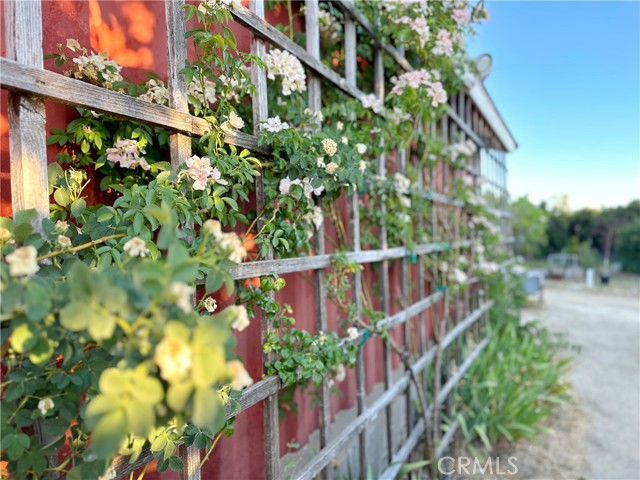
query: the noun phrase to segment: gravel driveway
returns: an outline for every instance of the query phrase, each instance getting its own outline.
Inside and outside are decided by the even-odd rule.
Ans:
[[[557,459],[553,477],[626,480],[640,480],[640,299],[638,295],[640,284],[637,278],[619,288],[597,288],[588,290],[581,285],[561,282],[548,282],[545,287],[544,306],[525,310],[525,318],[538,318],[552,330],[567,333],[569,341],[582,349],[576,356],[568,378],[573,386],[575,404],[572,408],[580,412],[580,420],[571,425],[564,425],[559,420],[551,423]],[[538,462],[538,474],[528,478],[542,478],[550,472]],[[563,454],[581,458],[563,458]],[[563,464],[568,467],[563,475]]]

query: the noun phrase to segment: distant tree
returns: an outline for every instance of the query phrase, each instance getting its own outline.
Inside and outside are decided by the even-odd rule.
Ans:
[[[548,240],[546,251],[545,253],[556,253],[564,250],[567,246],[570,237],[569,226],[570,219],[568,214],[559,211],[555,209],[547,213],[546,233]]]
[[[637,273],[640,273],[640,216],[620,228],[617,235],[616,244],[616,256],[621,262],[624,270]]]
[[[544,210],[530,202],[527,196],[523,196],[512,202],[511,209],[514,216],[513,223],[513,229],[515,240],[515,252],[529,259],[541,256],[543,249],[547,244],[547,234],[546,230],[547,220],[547,216]]]
[[[598,211],[589,209],[582,209],[571,214],[569,218],[569,235],[577,237],[579,242],[587,242],[593,246],[593,247],[602,252],[602,248],[597,235],[597,220],[599,213]]]
[[[597,218],[595,224],[596,235],[598,236],[601,243],[605,262],[610,260],[618,231],[625,225],[635,220],[640,218],[640,201],[636,200],[623,207],[614,207],[603,210]]]

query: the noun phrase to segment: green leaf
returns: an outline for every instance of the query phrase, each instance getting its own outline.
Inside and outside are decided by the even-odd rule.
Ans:
[[[166,434],[164,432],[159,435],[151,442],[150,449],[153,452],[157,452],[162,451],[165,447],[168,441]]]
[[[403,477],[408,474],[412,472],[423,468],[432,462],[429,460],[416,461],[418,462],[407,463],[402,467],[397,476],[399,477]]]
[[[103,416],[97,423],[92,433],[90,449],[98,458],[108,458],[116,453],[120,442],[124,439],[127,434],[127,422],[123,409],[117,408]]]
[[[171,383],[167,392],[167,404],[174,412],[182,412],[185,408],[186,404],[193,389],[191,382],[186,381],[179,383]]]
[[[86,329],[88,325],[92,322],[93,316],[89,317],[88,313],[91,309],[91,306],[85,302],[77,301],[72,301],[60,310],[60,322],[64,328],[66,328],[72,331],[80,331]]]
[[[37,344],[38,336],[37,329],[32,325],[28,323],[23,323],[14,329],[11,335],[11,345],[17,352],[22,353],[27,351]]]
[[[16,212],[14,215],[14,221],[15,225],[19,225],[25,223],[29,223],[37,217],[37,213],[35,209],[27,209]]]
[[[205,287],[207,294],[214,292],[220,289],[223,283],[224,278],[220,272],[215,269],[211,269],[208,274],[206,278]]]
[[[116,326],[116,317],[112,315],[108,314],[99,315],[94,311],[90,313],[88,311],[86,314],[89,319],[88,331],[92,338],[97,341],[111,338]]]
[[[218,431],[215,427],[218,415],[222,410],[219,397],[213,388],[208,388],[199,388],[195,389],[192,421],[194,425],[200,428],[207,428],[213,431]]]
[[[133,226],[134,233],[137,235],[141,233],[140,232],[143,226],[145,220],[144,216],[141,212],[137,212],[134,217]]]
[[[29,223],[23,223],[16,226],[13,233],[16,241],[20,243],[24,242],[34,230],[33,226]]]
[[[63,188],[58,188],[54,193],[54,200],[62,207],[67,207],[71,201],[70,195],[69,194],[67,190]]]
[[[181,458],[176,456],[173,456],[169,458],[169,469],[170,469],[177,472],[182,471],[183,467],[184,469],[184,464]]]
[[[24,299],[25,303],[27,317],[31,320],[36,321],[42,320],[52,307],[52,303],[49,290],[40,283],[35,281],[31,281],[27,285]]]
[[[141,437],[146,437],[150,432],[154,426],[155,422],[155,415],[153,409],[138,402],[128,401],[124,405],[129,431],[131,434]]]
[[[71,207],[70,205],[71,214],[76,218],[80,217],[85,211],[86,209],[86,201],[82,198],[78,198],[72,202]]]

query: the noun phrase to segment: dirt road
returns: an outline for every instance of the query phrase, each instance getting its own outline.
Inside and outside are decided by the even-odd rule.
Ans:
[[[568,378],[573,386],[577,415],[572,411],[570,415],[577,418],[566,426],[563,421],[551,423],[555,455],[546,444],[549,459],[557,457],[553,477],[625,480],[640,480],[640,300],[638,296],[638,284],[631,283],[624,288],[599,288],[588,290],[580,285],[548,281],[545,291],[544,307],[525,309],[525,318],[538,318],[553,331],[566,332],[569,341],[582,349],[575,356],[574,364]],[[548,475],[548,471],[537,461],[539,469]]]

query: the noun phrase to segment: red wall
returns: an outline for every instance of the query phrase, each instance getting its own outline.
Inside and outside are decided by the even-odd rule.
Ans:
[[[165,80],[167,68],[164,1],[100,1],[56,0],[42,2],[44,41],[44,53],[54,53],[58,43],[66,44],[66,38],[75,38],[83,45],[95,51],[107,51],[113,59],[123,66],[123,75],[134,81],[144,81],[147,71],[153,71]],[[235,436],[222,439],[204,467],[203,479],[262,479],[264,470],[262,404],[253,407],[238,416]],[[288,285],[279,296],[279,301],[293,306],[298,328],[315,331],[313,273],[285,275]],[[303,446],[307,442],[309,434],[318,427],[318,410],[311,407],[311,396],[297,392],[294,400],[299,409],[298,416],[290,414],[280,424],[281,453],[287,453],[286,443],[294,441]],[[6,216],[11,214],[6,92],[2,91],[0,99],[0,214]],[[262,371],[259,321],[255,320],[249,328],[237,334],[238,340],[237,353],[243,358],[251,376],[258,381]],[[382,347],[380,340],[370,339],[364,347],[367,392],[383,380]],[[355,371],[349,371],[345,381],[339,385],[343,395],[331,399],[331,413],[355,406]],[[76,115],[75,110],[47,101],[47,132],[54,128],[64,128]],[[399,311],[399,262],[391,262],[390,284],[394,286],[391,291],[392,313]],[[235,26],[239,50],[249,51],[249,35],[244,29]],[[379,277],[379,268],[367,264],[364,270],[365,284],[371,286]],[[329,328],[336,330],[340,316],[332,303],[328,302]],[[178,478],[177,474],[168,472],[163,474],[151,473],[148,478]],[[53,161],[58,149],[53,145],[48,149],[49,161]],[[346,224],[346,202],[340,202],[340,211]],[[401,343],[402,329],[397,327],[392,334]],[[283,11],[268,13],[283,22],[284,8]],[[422,296],[414,285],[412,292],[413,302]],[[100,192],[89,191],[89,201],[95,200]],[[410,323],[417,339],[418,326],[415,320]],[[52,61],[45,62],[45,68],[56,71]],[[411,270],[413,280],[418,279],[415,265]],[[2,31],[1,55],[6,56]],[[430,312],[426,311],[426,316],[430,332]],[[394,357],[394,367],[399,366],[399,360]],[[328,235],[334,235],[328,224]]]

